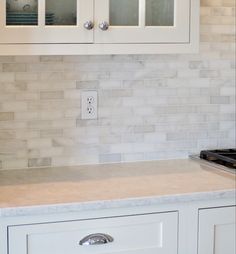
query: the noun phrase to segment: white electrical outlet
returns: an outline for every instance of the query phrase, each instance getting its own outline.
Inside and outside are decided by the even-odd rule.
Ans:
[[[97,119],[98,111],[98,106],[97,91],[93,91],[85,90],[87,91],[83,90],[81,94],[81,112],[82,110],[81,118],[85,120],[88,119]]]

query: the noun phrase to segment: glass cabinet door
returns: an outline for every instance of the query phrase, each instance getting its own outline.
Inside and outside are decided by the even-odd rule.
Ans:
[[[83,26],[89,22],[93,22],[93,0],[16,0],[1,0],[0,5],[0,43],[89,43],[93,43],[93,31],[91,26]]]
[[[102,43],[189,43],[190,29],[190,0],[95,0],[95,16],[100,28],[95,31],[95,42]]]

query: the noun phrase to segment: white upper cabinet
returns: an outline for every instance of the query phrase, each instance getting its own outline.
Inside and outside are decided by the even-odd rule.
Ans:
[[[100,28],[95,31],[95,42],[98,43],[190,43],[190,0],[110,0],[100,0],[95,2],[95,18],[99,23],[100,27],[102,22],[107,24],[109,27],[104,31]]]
[[[17,0],[1,0],[0,17],[0,43],[43,43],[93,43],[93,30],[85,30],[83,25],[88,20],[93,20],[93,0]]]
[[[0,55],[29,55],[60,54],[144,54],[167,53],[193,53],[198,51],[199,39],[199,14],[200,0],[65,0],[0,0]]]

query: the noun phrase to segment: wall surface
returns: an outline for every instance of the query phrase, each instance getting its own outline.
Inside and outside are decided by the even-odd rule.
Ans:
[[[235,147],[235,62],[234,27],[235,4],[234,0],[201,0],[201,49],[198,55],[175,55],[93,56],[17,57],[0,57],[0,169],[7,169],[27,167],[74,165],[88,163],[98,163],[162,159],[171,158],[182,158],[206,148]],[[83,89],[96,89],[99,94],[99,120],[81,121],[80,95]]]

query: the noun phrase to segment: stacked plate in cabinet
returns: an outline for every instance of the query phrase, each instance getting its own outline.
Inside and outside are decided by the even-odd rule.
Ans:
[[[7,12],[6,23],[8,25],[38,25],[38,13],[34,12]],[[46,25],[53,25],[54,23],[54,13],[46,13]]]

